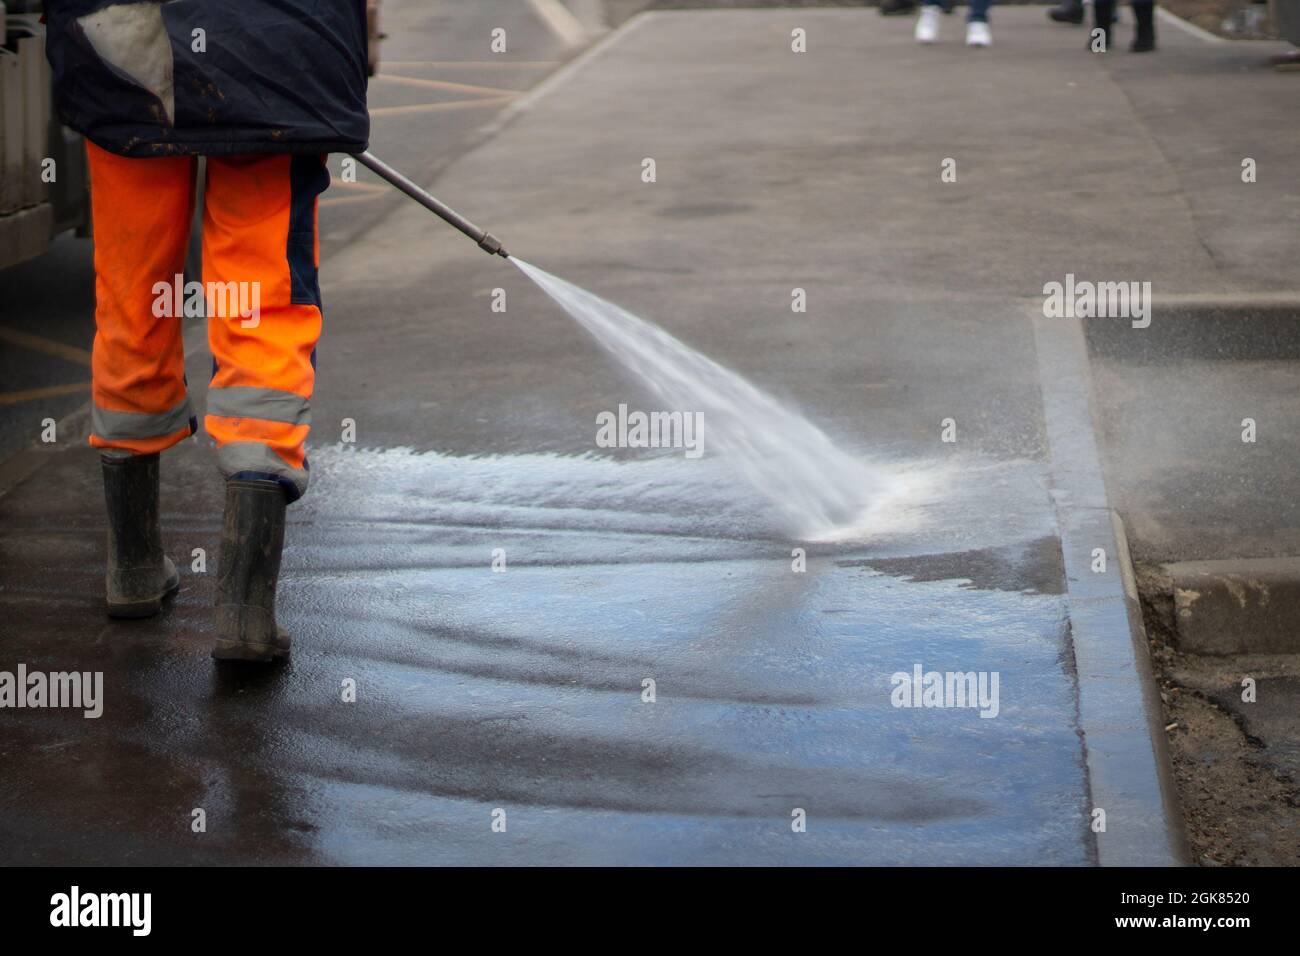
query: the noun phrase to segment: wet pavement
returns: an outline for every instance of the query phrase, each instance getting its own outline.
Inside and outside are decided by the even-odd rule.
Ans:
[[[67,446],[0,500],[0,667],[105,672],[105,712],[97,721],[66,711],[7,711],[0,746],[0,843],[9,862],[615,863],[1097,863],[1071,615],[1098,605],[1105,585],[1066,574],[1034,341],[1023,300],[1078,264],[1124,266],[1107,235],[1081,249],[1078,224],[1062,218],[1059,175],[1085,185],[1098,151],[1117,169],[1164,170],[1151,142],[1106,131],[1126,109],[1123,91],[1088,61],[1062,63],[1066,40],[1034,10],[1001,13],[999,42],[1020,40],[1017,61],[970,60],[965,49],[917,51],[908,28],[862,10],[661,15],[638,21],[574,66],[438,179],[437,192],[534,262],[628,307],[787,401],[890,478],[891,500],[866,538],[821,545],[791,539],[778,514],[717,460],[596,448],[596,414],[649,398],[508,264],[488,258],[419,209],[403,206],[339,249],[323,266],[326,319],[314,413],[311,492],[290,514],[280,616],[296,637],[293,663],[263,676],[216,669],[208,659],[212,574],[186,570],[178,601],[156,622],[107,622],[101,609],[103,523],[94,455]],[[193,441],[164,461],[164,536],[177,563],[216,554],[220,489],[208,449]],[[998,675],[996,717],[974,708],[895,707],[891,676],[915,669]],[[1176,282],[1196,275],[1199,247],[1177,194],[1157,192],[1139,202],[1159,235],[1150,264]],[[1039,111],[1097,132],[1092,154],[1016,119]],[[955,150],[973,188],[939,184],[940,161]],[[815,57],[789,53],[790,26],[809,24]],[[895,96],[841,97],[827,90],[876,89],[905,74]],[[207,357],[198,349],[188,359],[199,403]],[[790,313],[794,287],[808,291],[808,313]],[[658,159],[658,182],[640,181],[643,158]]]
[[[677,459],[630,462],[544,456],[466,458],[415,453],[324,450],[314,461],[315,494],[294,511],[281,616],[299,637],[290,667],[262,677],[216,670],[207,658],[212,576],[189,575],[175,605],[156,623],[106,622],[99,601],[100,523],[92,455],[67,451],[43,475],[75,486],[79,514],[32,482],[4,500],[3,575],[22,586],[6,595],[6,657],[33,669],[104,671],[105,713],[95,721],[67,711],[10,711],[6,717],[3,830],[7,860],[51,862],[790,862],[819,863],[1086,862],[1081,751],[1068,715],[1075,706],[1060,577],[1043,582],[1036,550],[1060,548],[1052,537],[968,558],[1002,571],[975,587],[957,566],[943,580],[919,581],[880,556],[930,546],[923,526],[896,533],[875,546],[809,546],[806,573],[792,572],[789,542],[762,525],[762,508],[721,471],[709,475]],[[923,667],[1000,671],[999,715],[986,720],[975,710],[906,710],[890,706],[891,674]],[[216,547],[216,486],[200,447],[169,459],[168,487],[190,478],[206,489],[200,506],[182,508],[171,494],[165,516],[171,554]],[[68,577],[37,581],[15,566],[27,549]],[[333,502],[359,487],[373,488],[341,516]],[[790,832],[795,808],[807,811],[807,833]],[[193,809],[206,811],[206,833],[190,832]],[[506,833],[490,829],[496,808],[506,811]],[[492,571],[493,550],[504,549],[505,571]],[[341,700],[347,679],[355,681],[355,703]],[[654,680],[654,702],[643,700],[645,680]]]

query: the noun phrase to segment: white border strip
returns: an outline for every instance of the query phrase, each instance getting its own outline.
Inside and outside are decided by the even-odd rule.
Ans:
[[[585,42],[588,36],[586,28],[559,0],[528,0],[529,4],[537,15],[558,39],[569,46],[578,46]]]
[[[1225,38],[1216,35],[1180,17],[1161,6],[1157,6],[1155,11],[1157,16],[1165,22],[1207,43],[1220,44],[1228,42]]]

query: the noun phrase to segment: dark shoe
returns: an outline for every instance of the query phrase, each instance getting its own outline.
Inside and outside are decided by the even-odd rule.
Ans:
[[[917,5],[915,0],[882,0],[879,8],[882,15],[895,15],[911,13],[915,10]]]
[[[1048,17],[1056,22],[1076,24],[1082,24],[1084,17],[1084,8],[1081,0],[1064,0],[1061,4],[1048,10]]]
[[[108,523],[106,580],[107,612],[113,618],[140,618],[152,616],[159,612],[163,600],[179,591],[180,577],[173,563],[163,552],[159,506],[159,454],[139,456],[101,456],[101,461]]]
[[[276,627],[275,600],[285,528],[286,498],[280,485],[272,481],[248,480],[228,480],[226,486],[226,500],[218,571],[217,638],[211,656],[218,661],[269,662],[289,657],[290,637]]]
[[[1104,31],[1105,41],[1104,50],[1108,52],[1111,48],[1112,28],[1114,21],[1114,0],[1094,0],[1094,32],[1098,27]],[[1092,50],[1093,39],[1092,35],[1093,31],[1089,33],[1088,49]]]
[[[1134,2],[1132,7],[1136,22],[1136,34],[1130,48],[1131,52],[1150,52],[1156,49],[1154,25],[1154,2]]]

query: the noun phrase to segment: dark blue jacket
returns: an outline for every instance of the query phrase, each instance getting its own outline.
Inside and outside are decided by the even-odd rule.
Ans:
[[[158,2],[154,0],[46,0],[47,54],[53,69],[55,98],[62,121],[108,151],[138,157],[186,154],[296,153],[359,152],[368,147],[369,121],[366,104],[367,48],[364,0],[170,0],[161,7],[174,59],[175,124],[169,123],[160,98],[99,57],[76,20],[80,17],[120,2]],[[194,51],[194,30],[203,30],[207,50]]]

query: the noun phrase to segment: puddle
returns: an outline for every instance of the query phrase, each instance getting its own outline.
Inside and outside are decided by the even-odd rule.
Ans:
[[[1049,594],[1065,593],[1065,573],[1059,537],[1047,536],[1022,545],[940,554],[931,554],[903,557],[837,561],[843,567],[866,567],[888,574],[900,576],[912,581],[930,581],[953,580],[961,582],[963,587]]]

